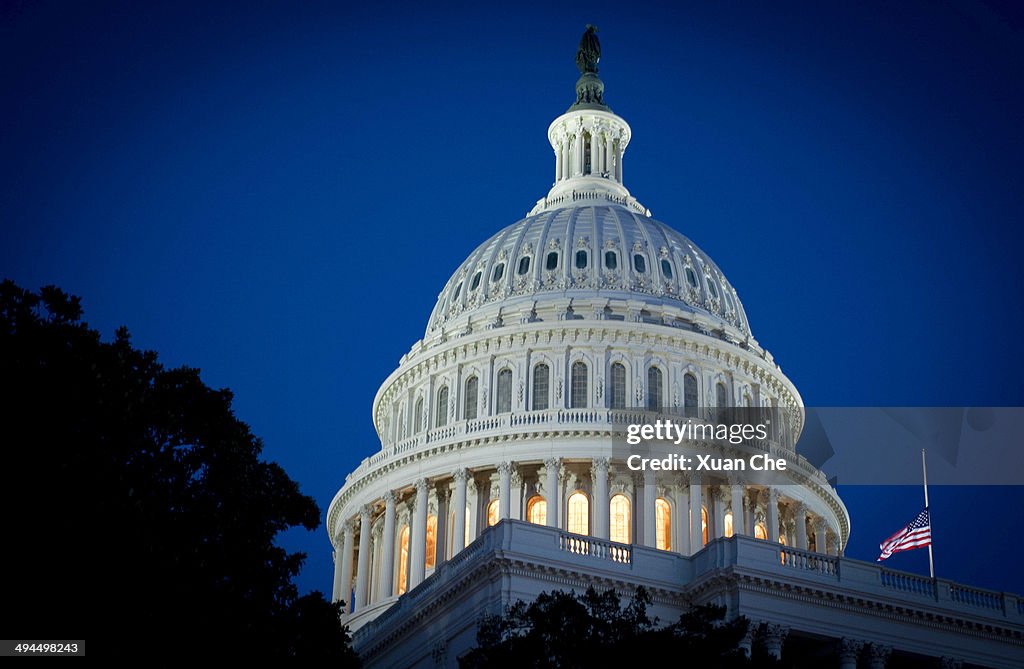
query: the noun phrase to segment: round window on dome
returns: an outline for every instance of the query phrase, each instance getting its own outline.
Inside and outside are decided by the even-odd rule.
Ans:
[[[586,269],[588,262],[588,256],[587,251],[583,250],[576,251],[575,260],[575,267],[578,269]]]
[[[521,276],[526,274],[529,272],[531,259],[530,256],[523,256],[519,262],[517,273]]]
[[[559,256],[558,252],[553,251],[548,253],[546,260],[545,265],[546,270],[553,270],[557,269]]]
[[[666,259],[661,260],[661,268],[663,276],[668,279],[673,279],[673,273],[671,263]]]
[[[646,272],[646,261],[645,257],[641,254],[635,254],[633,257],[633,261],[634,269],[637,273],[641,273],[641,274]]]
[[[605,268],[609,270],[613,270],[617,269],[617,254],[613,251],[606,251],[604,256],[604,260]]]
[[[479,286],[480,281],[482,272],[478,271],[474,276],[471,282],[470,290],[476,290]]]
[[[492,276],[492,281],[494,282],[498,281],[503,277],[504,269],[504,263],[500,263],[495,266]]]
[[[700,286],[696,274],[691,267],[686,267],[685,272],[687,281],[692,288],[696,289]]]

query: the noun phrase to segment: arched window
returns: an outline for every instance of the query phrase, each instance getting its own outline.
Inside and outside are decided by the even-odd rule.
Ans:
[[[684,411],[687,416],[695,417],[697,415],[698,403],[697,378],[691,373],[684,374]]]
[[[754,535],[756,539],[767,540],[767,533],[765,525],[762,523],[757,523],[754,528]]]
[[[662,407],[663,387],[663,373],[661,369],[652,365],[648,370],[647,376],[648,380],[647,405],[648,410],[657,410]]]
[[[691,267],[686,267],[685,272],[687,281],[693,289],[697,289],[699,286],[699,282],[696,274]]]
[[[503,276],[504,270],[504,263],[500,263],[495,266],[492,275],[492,282],[496,282],[500,280]]]
[[[662,498],[658,498],[655,503],[656,519],[656,548],[663,550],[671,550],[671,508],[669,502]]]
[[[496,413],[511,412],[512,384],[512,370],[507,368],[501,370],[498,375],[497,384]]]
[[[436,414],[436,427],[446,426],[448,413],[449,391],[447,386],[442,386],[438,393],[437,405],[435,410]]]
[[[479,286],[481,278],[481,272],[479,271],[474,274],[471,282],[470,289],[471,291],[475,291]]]
[[[673,273],[671,263],[666,259],[661,259],[661,267],[662,273],[664,277],[670,280],[673,278]]]
[[[427,520],[426,535],[425,568],[430,569],[434,567],[436,562],[436,555],[437,519],[436,515],[429,515]]]
[[[545,265],[545,269],[549,271],[555,270],[558,266],[559,255],[557,251],[553,251],[548,253],[546,258]]]
[[[545,410],[549,408],[549,386],[550,370],[547,364],[542,363],[535,366],[533,372],[532,405],[532,410]]]
[[[734,528],[733,513],[730,511],[725,513],[724,520],[724,537],[732,537],[734,533]]]
[[[588,403],[588,370],[585,362],[577,361],[571,366],[571,408],[586,408]]]
[[[487,526],[490,527],[496,525],[499,519],[499,499],[494,499],[488,504],[487,511]]]
[[[702,545],[706,545],[708,542],[708,513],[706,508],[702,506],[701,512],[702,534]]]
[[[410,530],[408,525],[405,525],[400,532],[399,545],[398,577],[396,587],[396,594],[401,595],[406,592],[407,584],[407,577],[409,561],[409,547]]]
[[[540,525],[547,525],[547,506],[546,501],[541,495],[535,495],[528,500],[527,509],[527,518],[529,522]]]
[[[610,540],[616,542],[626,544],[630,543],[631,516],[630,511],[630,500],[623,494],[615,494],[610,501]]]
[[[569,532],[577,534],[585,535],[589,534],[589,501],[586,495],[580,491],[576,491],[569,497],[567,505],[567,528]]]
[[[609,388],[610,392],[609,394],[610,408],[615,409],[624,409],[626,405],[626,371],[624,365],[616,362],[611,365],[611,382]]]
[[[586,250],[578,250],[575,255],[575,265],[576,269],[586,269],[588,264],[588,254]]]
[[[416,400],[414,411],[414,432],[418,433],[422,430],[423,424],[423,398],[421,397]]]
[[[524,256],[520,259],[517,271],[518,275],[522,276],[528,273],[530,266],[530,262],[531,260],[530,256]]]
[[[613,251],[605,251],[604,260],[606,269],[611,270],[617,269],[617,254]]]
[[[466,382],[465,387],[464,410],[464,419],[474,419],[477,417],[478,395],[478,378],[472,375]]]
[[[591,151],[591,134],[585,131],[583,134],[584,143],[583,150],[584,162],[582,171],[584,175],[589,175],[592,171],[592,166],[591,162],[592,158]]]
[[[633,257],[633,261],[634,269],[638,274],[642,274],[646,272],[646,260],[644,256],[640,254],[635,254]]]

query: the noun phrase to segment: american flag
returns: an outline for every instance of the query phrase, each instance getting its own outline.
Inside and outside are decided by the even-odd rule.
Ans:
[[[931,532],[929,511],[926,507],[914,520],[880,544],[881,554],[877,561],[881,561],[890,557],[893,553],[931,545]]]

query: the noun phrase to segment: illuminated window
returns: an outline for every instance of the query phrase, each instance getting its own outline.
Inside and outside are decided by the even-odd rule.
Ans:
[[[787,542],[785,534],[780,534],[779,538],[779,542],[783,545],[787,545]]]
[[[630,501],[624,494],[615,494],[610,501],[610,539],[615,542],[627,544],[630,543]]]
[[[549,383],[550,371],[548,365],[542,363],[535,366],[533,373],[532,410],[546,410],[549,406]]]
[[[686,416],[696,416],[698,405],[697,378],[691,373],[684,374],[684,408]]]
[[[465,388],[464,409],[464,418],[468,420],[477,418],[478,390],[478,380],[475,375],[466,380]]]
[[[706,545],[708,542],[708,513],[706,508],[702,507],[701,511],[702,533],[702,545]]]
[[[624,366],[620,363],[612,363],[611,368],[610,399],[610,407],[613,409],[624,409],[626,397],[626,371]]]
[[[434,515],[429,515],[427,520],[426,537],[425,568],[430,569],[435,566],[436,556],[437,517]]]
[[[506,368],[501,370],[498,375],[497,384],[496,411],[498,413],[511,412],[512,384],[512,371]]]
[[[487,508],[487,526],[490,527],[496,525],[499,520],[499,500],[495,499],[490,502]]]
[[[652,366],[648,368],[648,383],[647,406],[648,410],[657,410],[662,406],[663,374],[662,369]]]
[[[762,523],[756,523],[754,530],[754,535],[756,539],[767,540],[767,533],[765,525]]]
[[[443,386],[438,393],[437,405],[435,409],[436,415],[436,426],[439,427],[446,426],[448,410],[448,402],[449,392],[447,386]]]
[[[656,517],[656,548],[663,550],[671,550],[671,508],[669,503],[663,498],[658,498],[655,503]]]
[[[529,522],[540,525],[547,525],[547,505],[545,499],[539,495],[535,495],[528,501],[527,510],[527,518]]]
[[[568,532],[585,535],[589,534],[589,501],[587,497],[584,493],[577,491],[569,497],[567,506]]]
[[[587,408],[588,384],[588,370],[586,364],[580,361],[578,361],[572,364],[571,373],[571,408]]]
[[[405,525],[401,531],[399,543],[400,544],[399,555],[398,574],[396,594],[400,595],[406,593],[407,583],[407,577],[409,558],[409,543],[410,533],[409,526]]]
[[[733,515],[731,511],[730,511],[725,514],[724,519],[724,523],[725,537],[732,537],[734,533]]]

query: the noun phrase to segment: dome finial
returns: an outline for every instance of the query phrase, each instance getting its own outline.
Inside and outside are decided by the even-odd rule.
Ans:
[[[597,65],[600,59],[601,53],[600,43],[596,34],[598,31],[597,27],[587,23],[585,32],[581,38],[576,56],[576,65],[581,74],[588,73],[598,73]]]
[[[598,70],[597,66],[601,56],[601,47],[597,36],[598,28],[588,23],[586,29],[580,40],[576,55],[576,65],[581,75],[576,85],[577,100],[570,109],[586,108],[610,111],[604,102],[603,96],[604,90],[604,84],[597,75]]]

